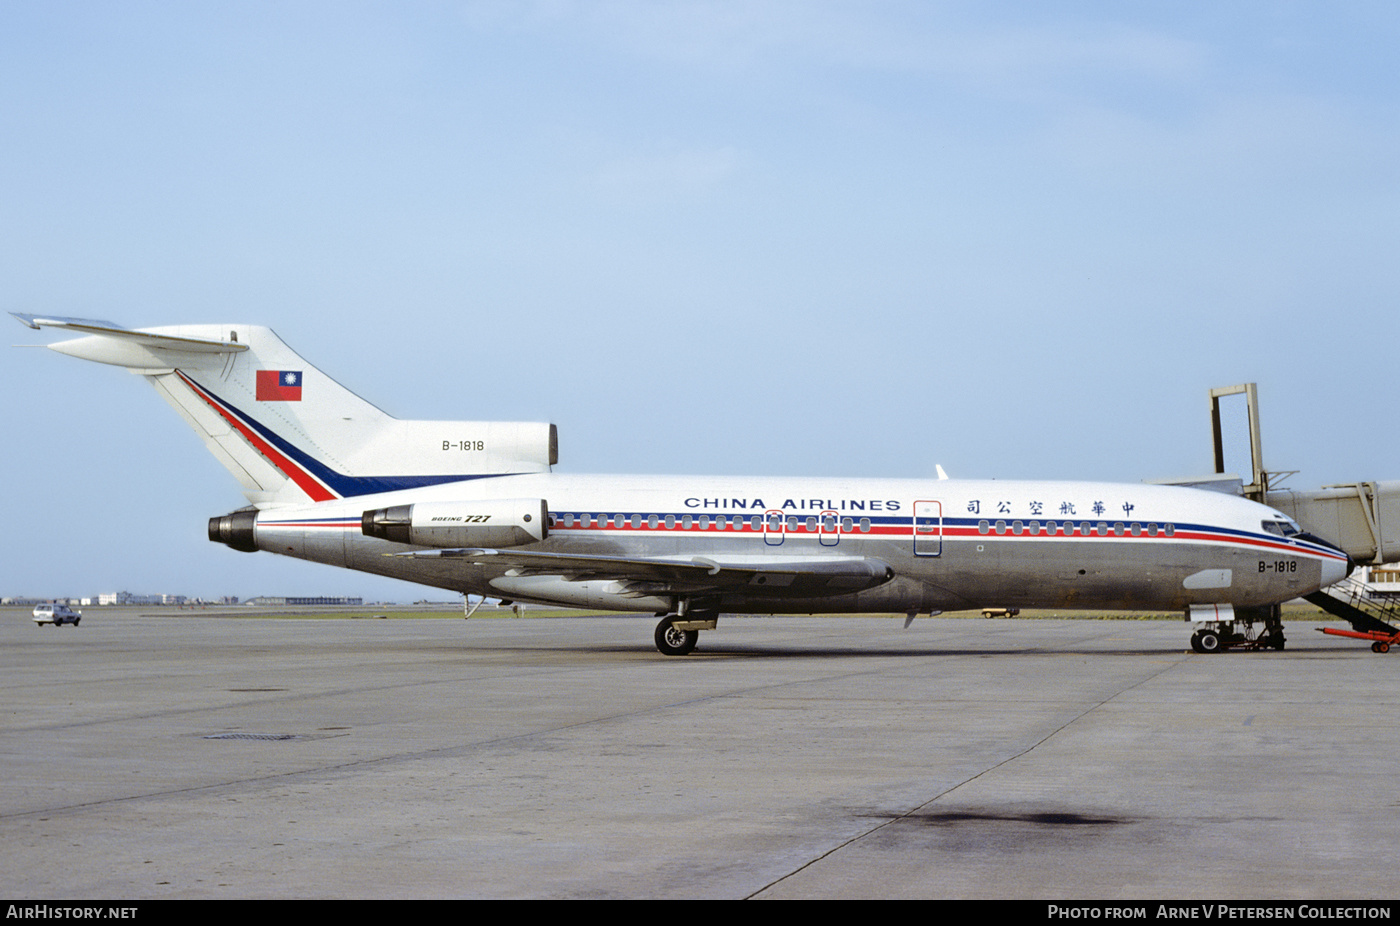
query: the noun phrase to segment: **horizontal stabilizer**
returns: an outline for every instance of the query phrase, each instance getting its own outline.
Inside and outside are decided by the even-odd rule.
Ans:
[[[229,353],[246,351],[249,345],[230,341],[183,337],[127,329],[108,321],[11,313],[17,319],[28,326],[37,330],[45,327],[56,328],[132,342],[149,349],[178,351],[186,353]],[[124,360],[119,361],[105,360],[99,356],[85,356],[81,353],[82,358],[124,364]]]

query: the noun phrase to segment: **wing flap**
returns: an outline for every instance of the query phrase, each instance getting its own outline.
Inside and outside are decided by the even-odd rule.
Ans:
[[[770,558],[698,556],[684,557],[647,557],[519,551],[514,549],[471,549],[463,548],[414,551],[387,555],[425,559],[440,558],[477,566],[502,568],[517,576],[552,575],[572,581],[603,579],[628,582],[627,593],[638,597],[658,594],[681,595],[739,591],[751,595],[792,595],[820,597],[850,594],[882,584],[893,578],[893,569],[885,562],[876,558],[825,556]]]

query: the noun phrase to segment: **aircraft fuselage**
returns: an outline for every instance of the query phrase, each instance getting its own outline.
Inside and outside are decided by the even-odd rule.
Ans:
[[[256,548],[472,594],[578,607],[660,612],[675,608],[675,595],[647,595],[619,581],[524,574],[517,568],[403,554],[431,548],[365,536],[361,520],[366,510],[416,503],[537,497],[548,501],[548,533],[530,551],[591,556],[760,558],[867,557],[889,565],[893,578],[846,594],[778,595],[769,589],[732,590],[713,597],[712,607],[730,613],[946,612],[986,606],[1184,610],[1190,604],[1270,605],[1305,594],[1341,578],[1346,557],[1322,544],[1267,528],[1282,518],[1268,507],[1220,493],[1144,484],[959,480],[855,480],[799,478],[577,476],[547,473],[489,478],[261,511],[256,530]]]

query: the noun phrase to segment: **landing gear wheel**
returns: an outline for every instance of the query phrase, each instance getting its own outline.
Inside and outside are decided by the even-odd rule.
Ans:
[[[665,617],[657,626],[654,637],[656,646],[662,654],[670,656],[680,656],[689,654],[695,647],[698,640],[698,631],[692,630],[681,630],[673,626],[674,617]]]
[[[1199,631],[1193,638],[1194,645],[1198,652],[1205,654],[1215,653],[1220,652],[1222,648],[1219,636],[1215,631],[1207,630]]]
[[[1190,642],[1192,650],[1197,653],[1203,653],[1206,651],[1201,647],[1200,638],[1200,633],[1199,631],[1191,635]]]

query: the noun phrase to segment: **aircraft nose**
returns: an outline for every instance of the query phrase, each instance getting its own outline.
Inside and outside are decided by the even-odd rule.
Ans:
[[[1324,559],[1322,563],[1320,587],[1325,588],[1347,577],[1354,569],[1356,565],[1341,548],[1330,542],[1310,533],[1298,534],[1298,538],[1335,552],[1338,556]]]
[[[1325,588],[1345,578],[1355,566],[1349,560],[1343,561],[1329,559],[1324,561],[1322,565],[1321,586]]]

